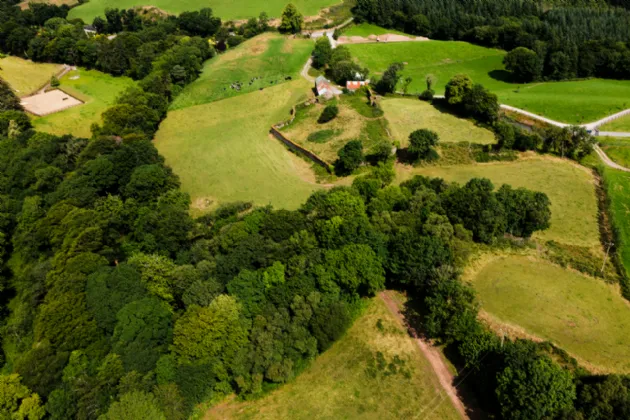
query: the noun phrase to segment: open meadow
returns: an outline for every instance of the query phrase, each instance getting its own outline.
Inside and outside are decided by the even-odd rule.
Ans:
[[[126,77],[116,77],[94,70],[79,69],[68,73],[60,80],[61,84],[59,88],[74,97],[84,102],[84,104],[42,117],[33,119],[33,125],[37,130],[60,135],[69,133],[79,137],[91,137],[90,126],[94,123],[100,123],[102,113],[113,104],[118,95],[127,88],[132,86],[136,83],[131,79]]]
[[[597,138],[601,148],[608,156],[613,161],[618,164],[626,167],[630,167],[630,138],[601,137]]]
[[[50,80],[53,75],[59,73],[63,66],[58,64],[40,63],[35,63],[29,60],[11,56],[0,58],[0,77],[8,82],[17,95],[21,97],[30,95],[42,87]]]
[[[630,132],[630,115],[626,115],[601,126],[599,128],[600,131],[625,132]],[[629,106],[630,108],[630,103]]]
[[[348,46],[356,59],[371,70],[372,74],[381,74],[391,63],[398,62],[406,63],[403,75],[413,77],[409,92],[421,92],[426,88],[425,79],[430,74],[436,77],[435,92],[443,95],[444,87],[451,77],[461,73],[468,74],[476,83],[480,83],[498,95],[500,103],[511,105],[560,121],[570,123],[587,123],[630,107],[630,81],[595,79],[572,81],[520,84],[508,83],[509,74],[505,70],[502,62],[505,51],[487,48],[459,41],[429,41],[425,42],[357,44]]]
[[[287,118],[292,105],[306,99],[310,84],[302,79],[225,100],[171,111],[161,125],[155,139],[156,148],[180,178],[183,190],[192,196],[194,210],[204,210],[226,202],[241,200],[252,201],[257,205],[271,204],[276,207],[295,209],[319,186],[302,178],[303,174],[314,178],[308,164],[288,151],[268,134],[271,125]]]
[[[294,380],[258,400],[245,402],[228,401],[218,405],[207,412],[204,419],[347,419],[351,418],[376,419],[424,418],[445,419],[459,419],[458,414],[446,396],[428,362],[420,352],[416,344],[400,326],[380,298],[375,298],[342,338],[324,353],[315,359],[309,367]],[[401,361],[396,373],[389,372],[390,366],[379,369],[375,365],[379,352],[388,364],[397,358]]]
[[[409,136],[413,131],[424,128],[430,129],[438,133],[441,142],[460,142],[464,141],[481,144],[495,144],[494,134],[489,130],[475,125],[472,121],[456,117],[450,113],[442,111],[427,102],[409,98],[388,98],[381,101],[381,106],[385,113],[393,139],[399,141],[402,147],[407,147]]]
[[[627,276],[630,276],[630,173],[617,170],[607,167],[602,167],[603,180],[606,187],[609,203],[609,207],[613,224],[618,234],[618,242],[616,246]]]
[[[402,32],[394,29],[390,29],[384,28],[374,24],[363,22],[364,23],[350,25],[346,28],[343,29],[342,36],[353,36],[368,37],[371,35],[379,35],[390,34],[409,35]]]
[[[517,256],[487,257],[469,278],[477,292],[482,307],[490,316],[491,320],[507,324],[508,329],[515,328],[545,340],[551,341],[577,358],[587,366],[603,372],[630,373],[630,338],[627,333],[630,323],[630,307],[615,287],[597,279],[564,269],[533,257]]]
[[[588,247],[601,252],[598,223],[598,209],[593,176],[589,170],[571,161],[552,157],[535,156],[511,162],[502,162],[469,165],[413,167],[397,165],[397,178],[400,183],[416,174],[442,178],[448,181],[464,184],[470,179],[476,177],[489,178],[498,189],[502,184],[509,184],[516,188],[521,187],[546,193],[551,201],[551,225],[549,229],[535,233],[533,237],[542,241],[553,240],[564,244]]]
[[[296,143],[313,152],[331,164],[337,159],[337,153],[348,141],[357,139],[362,142],[365,153],[369,155],[372,148],[383,141],[390,142],[387,130],[387,122],[378,108],[373,108],[368,104],[367,99],[364,95],[358,93],[354,95],[343,95],[334,102],[330,101],[326,104],[336,103],[340,114],[331,121],[322,124],[317,121],[326,105],[317,103],[297,110],[294,122],[282,129],[283,134]]]
[[[184,89],[173,102],[171,109],[180,109],[264,89],[299,78],[300,71],[306,62],[313,48],[313,42],[305,39],[296,39],[269,33],[258,36],[215,58],[207,61],[199,78]],[[241,83],[238,88],[234,87],[237,83]]]
[[[196,0],[153,0],[149,3],[145,0],[92,0],[70,10],[69,19],[80,18],[87,22],[91,23],[96,16],[103,16],[106,8],[128,9],[133,7],[150,5],[157,7],[170,14],[179,14],[186,11],[193,11],[211,7],[214,15],[219,17],[223,20],[246,19],[253,17],[258,17],[261,12],[266,12],[269,17],[280,17],[282,10],[287,5],[287,0],[208,0],[204,1]],[[313,16],[318,14],[321,9],[342,2],[338,0],[293,0],[292,2],[304,16]]]

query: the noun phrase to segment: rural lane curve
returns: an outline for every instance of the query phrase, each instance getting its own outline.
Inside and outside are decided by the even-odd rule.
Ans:
[[[407,329],[426,359],[430,364],[442,387],[458,412],[463,419],[469,419],[466,408],[458,395],[457,388],[453,385],[455,377],[451,372],[437,349],[418,336],[415,330],[408,326],[403,315],[398,306],[389,295],[387,291],[383,291],[378,294],[386,305],[389,310],[403,327]],[[440,399],[432,408],[436,408],[440,404],[442,399]]]
[[[620,170],[626,172],[630,172],[630,169],[622,166],[618,164],[611,160],[599,146],[600,145],[594,145],[594,149],[595,151],[604,162],[607,165],[612,168]]]

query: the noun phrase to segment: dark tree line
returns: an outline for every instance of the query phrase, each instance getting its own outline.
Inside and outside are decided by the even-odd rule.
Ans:
[[[559,6],[550,8],[535,0],[495,0],[491,1],[437,0],[358,0],[353,12],[357,21],[367,21],[415,34],[443,40],[463,40],[490,47],[497,47],[510,51],[520,47],[528,49],[533,55],[527,63],[531,65],[531,70],[525,79],[518,74],[514,81],[528,81],[540,79],[558,80],[579,77],[594,77],[630,79],[630,11],[623,8],[607,7],[604,2],[555,2]]]

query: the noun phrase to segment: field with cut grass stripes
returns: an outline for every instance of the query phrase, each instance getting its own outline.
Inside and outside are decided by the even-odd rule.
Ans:
[[[219,17],[223,20],[246,19],[259,16],[261,12],[266,12],[269,17],[280,17],[282,11],[287,4],[287,0],[208,0],[204,1],[196,0],[152,0],[148,2],[144,0],[92,0],[70,10],[69,19],[80,18],[87,22],[91,23],[96,16],[103,16],[106,8],[128,9],[134,7],[151,5],[159,8],[170,14],[179,14],[186,11],[195,11],[204,8],[212,8],[214,15]],[[321,9],[339,3],[339,0],[292,0],[292,2],[304,16],[310,16],[317,15]]]
[[[301,178],[302,173],[312,174],[307,163],[288,152],[277,140],[270,137],[269,129],[272,124],[287,118],[292,105],[306,98],[310,83],[300,80],[216,102],[170,111],[156,135],[155,145],[168,164],[180,178],[183,190],[192,196],[194,211],[204,211],[222,203],[239,200],[252,201],[257,205],[271,204],[277,207],[295,209],[315,190],[322,187]]]
[[[171,109],[181,109],[191,106],[203,104],[268,88],[299,78],[299,74],[313,48],[313,42],[305,39],[294,39],[274,34],[264,34],[247,41],[226,53],[207,61],[199,78],[184,89],[173,102]]]
[[[125,77],[116,77],[94,70],[79,69],[68,73],[61,79],[60,89],[81,100],[84,104],[50,115],[33,119],[34,126],[37,130],[59,135],[70,134],[80,137],[91,137],[90,127],[94,123],[101,123],[101,114],[114,103],[115,99],[127,88],[136,85],[132,79]]]
[[[516,188],[521,187],[546,193],[551,201],[551,225],[549,229],[534,234],[534,238],[545,241],[552,240],[567,244],[589,247],[601,254],[601,246],[599,241],[598,210],[593,177],[589,170],[573,162],[557,158],[536,156],[512,162],[451,166],[433,166],[413,168],[409,166],[397,166],[398,181],[406,180],[416,174],[441,178],[463,184],[474,177],[489,178],[498,189],[502,184],[509,184]]]
[[[402,74],[413,78],[409,91],[418,93],[426,89],[425,79],[428,74],[436,77],[435,92],[443,95],[444,87],[451,77],[461,73],[468,74],[476,83],[480,83],[498,95],[500,102],[527,110],[555,120],[571,123],[584,123],[593,121],[630,107],[630,81],[595,79],[588,80],[521,84],[509,83],[509,73],[505,71],[502,62],[505,51],[482,47],[460,41],[431,41],[423,42],[379,44],[357,44],[348,46],[360,63],[368,67],[372,73],[381,74],[391,63],[398,62],[407,63]]]
[[[399,141],[402,147],[407,147],[409,135],[414,131],[420,129],[430,129],[438,133],[441,142],[468,142],[482,144],[491,144],[496,142],[493,134],[490,130],[477,126],[471,121],[459,118],[447,112],[441,110],[426,102],[410,98],[389,98],[380,102],[385,113],[393,139]]]
[[[435,419],[459,419],[458,415],[445,394],[430,366],[406,331],[401,328],[380,298],[375,298],[369,304],[364,314],[357,319],[347,333],[328,350],[313,361],[311,366],[293,380],[259,400],[244,402],[228,401],[218,405],[207,412],[204,419],[354,419],[411,419],[423,414]],[[395,373],[385,374],[389,368],[373,369],[379,351],[387,364],[397,357],[402,361],[400,369]]]
[[[532,257],[510,256],[489,259],[470,280],[477,291],[482,308],[498,321],[512,325],[517,325],[528,333],[552,342],[584,362],[603,372],[630,373],[630,336],[626,333],[630,327],[630,306],[619,293],[616,287],[607,284],[600,279],[591,278]]]
[[[51,77],[59,72],[62,68],[60,64],[39,63],[35,63],[29,60],[11,56],[0,58],[0,77],[8,82],[17,95],[21,97],[30,95],[50,81]]]

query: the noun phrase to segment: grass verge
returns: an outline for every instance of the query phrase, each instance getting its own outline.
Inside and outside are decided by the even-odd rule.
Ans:
[[[415,343],[399,325],[380,298],[375,298],[370,303],[364,314],[358,318],[345,335],[294,380],[259,400],[246,402],[229,401],[215,407],[206,413],[205,419],[286,419],[341,418],[390,419],[413,418],[422,412],[431,413],[432,418],[447,419],[459,418],[440,385],[428,362],[421,354]]]

